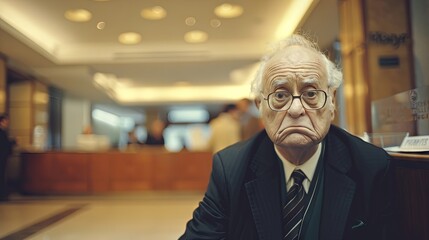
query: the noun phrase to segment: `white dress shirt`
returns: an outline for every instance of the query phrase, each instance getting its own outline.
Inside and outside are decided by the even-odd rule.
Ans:
[[[291,177],[292,172],[299,169],[303,171],[307,178],[303,180],[303,184],[304,190],[308,193],[310,186],[310,184],[314,176],[315,171],[317,166],[318,160],[320,156],[322,147],[322,143],[319,143],[316,152],[310,158],[310,159],[301,165],[295,165],[286,160],[283,156],[279,154],[279,152],[275,145],[275,150],[278,156],[281,160],[283,165],[285,179],[287,190],[288,191],[293,185],[294,181]]]

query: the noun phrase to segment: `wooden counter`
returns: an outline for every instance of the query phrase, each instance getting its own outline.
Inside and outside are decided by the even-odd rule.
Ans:
[[[173,153],[158,149],[145,149],[140,151],[132,152],[109,151],[105,152],[78,152],[68,151],[32,152],[22,153],[21,162],[22,170],[21,174],[22,182],[22,189],[25,193],[38,194],[62,194],[123,192],[153,190],[195,190],[202,191],[206,189],[211,169],[211,162],[212,154],[208,152],[184,152]],[[408,239],[429,239],[429,188],[429,154],[410,154],[390,153],[394,160],[395,173],[401,225],[404,229]]]
[[[211,170],[211,160],[212,156],[210,152],[191,152],[185,151],[174,153],[159,149],[145,149],[140,151],[128,152],[113,151],[101,152],[50,151],[46,152],[23,152],[21,158],[21,176],[22,180],[21,189],[24,193],[39,194],[47,194],[95,193],[136,191],[147,190],[206,190]]]
[[[413,154],[391,153],[391,155],[394,159],[397,191],[398,203],[401,225],[404,229],[406,235],[406,239],[420,240],[425,240],[429,239],[429,154]]]

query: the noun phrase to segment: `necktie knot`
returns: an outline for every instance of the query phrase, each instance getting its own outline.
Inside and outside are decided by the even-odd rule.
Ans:
[[[298,169],[293,171],[291,176],[294,180],[294,184],[302,185],[303,180],[307,177],[306,176],[302,171],[303,170]]]

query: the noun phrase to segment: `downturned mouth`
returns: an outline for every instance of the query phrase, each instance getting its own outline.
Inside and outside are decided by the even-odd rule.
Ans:
[[[285,128],[278,132],[281,134],[285,132],[296,133],[304,133],[309,131],[309,128],[302,126],[289,126]]]
[[[288,135],[296,133],[296,134],[309,135],[309,130],[307,127],[299,126],[291,126],[281,129],[278,131],[276,141],[278,142],[282,142]]]

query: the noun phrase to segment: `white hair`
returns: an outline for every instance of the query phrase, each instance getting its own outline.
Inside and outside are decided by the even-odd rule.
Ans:
[[[262,91],[263,77],[266,65],[269,60],[279,52],[284,49],[291,46],[299,46],[307,48],[312,50],[318,53],[322,58],[326,67],[327,71],[328,82],[328,86],[331,90],[335,90],[342,84],[343,78],[341,70],[331,61],[327,58],[325,54],[321,52],[317,44],[309,39],[301,35],[294,34],[281,41],[277,42],[277,44],[273,45],[272,50],[261,59],[260,66],[255,78],[252,82],[251,86],[252,88],[252,93],[259,97],[259,93]]]

